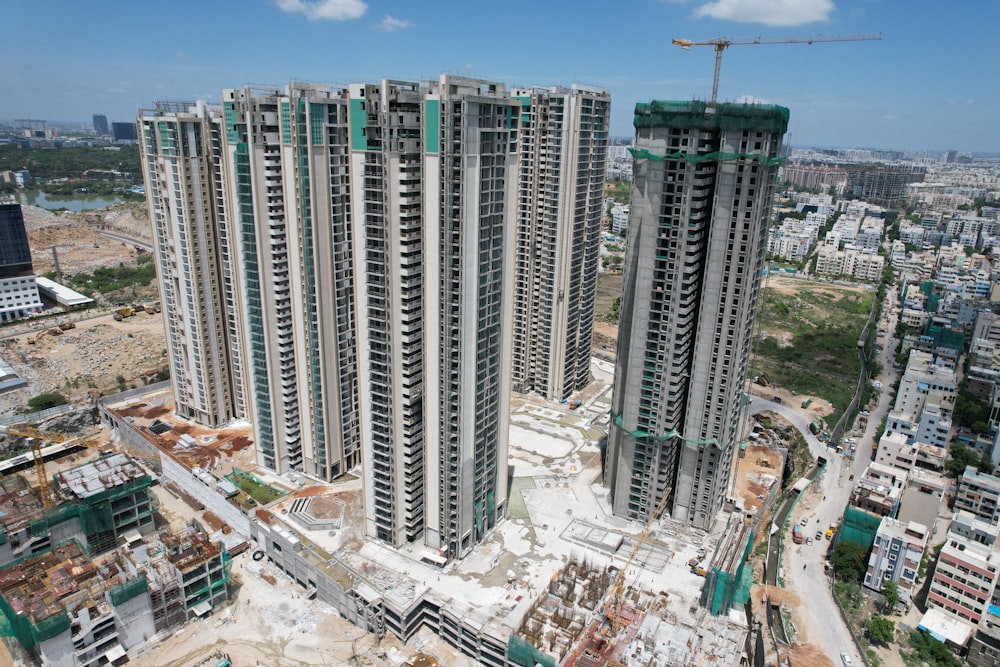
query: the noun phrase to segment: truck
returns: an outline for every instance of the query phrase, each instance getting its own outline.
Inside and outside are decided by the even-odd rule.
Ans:
[[[814,421],[809,424],[809,431],[814,435],[818,435],[822,430],[822,426],[818,419]]]
[[[802,528],[800,525],[796,524],[797,525],[793,526],[792,533],[793,542],[796,544],[800,544],[804,542],[804,536]]]
[[[135,309],[131,306],[127,305],[122,307],[118,308],[114,311],[113,319],[116,321],[121,321],[126,318],[131,317],[135,314]]]
[[[803,400],[801,404],[801,408],[805,409],[809,407],[812,402],[811,398],[808,397]]]

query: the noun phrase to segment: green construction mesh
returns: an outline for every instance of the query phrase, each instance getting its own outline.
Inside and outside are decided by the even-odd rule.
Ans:
[[[144,593],[148,590],[148,584],[145,575],[141,576],[123,584],[113,587],[109,591],[109,597],[113,605],[117,606]]]
[[[611,414],[614,424],[624,432],[635,437],[642,438],[651,437],[660,442],[676,437],[682,440],[696,444],[712,444],[720,447],[719,443],[716,439],[700,440],[691,438],[687,438],[681,435],[676,431],[671,431],[658,435],[649,432],[638,430],[630,430],[624,427],[621,414],[617,414],[612,411]]]
[[[70,618],[64,609],[36,624],[30,624],[32,635],[35,643],[43,642],[57,636],[70,629]]]
[[[960,353],[965,349],[965,335],[960,331],[955,331],[948,327],[929,324],[926,329],[923,335],[923,339],[933,341],[935,347],[941,347],[948,348]]]
[[[0,526],[0,545],[4,545],[7,541],[7,534],[5,528],[2,526]]]
[[[867,550],[871,549],[882,517],[849,506],[845,512],[842,526],[837,537],[836,542],[846,541],[861,545]]]
[[[47,534],[51,527],[78,518],[80,514],[80,509],[75,503],[66,503],[45,511],[43,518],[33,521],[29,523],[29,530],[32,536],[39,536]]]
[[[0,608],[6,621],[4,631],[5,636],[14,636],[25,649],[30,649],[38,643],[55,637],[69,629],[70,625],[70,620],[65,610],[61,609],[51,616],[35,624],[27,614],[16,614],[5,598],[0,595]]]
[[[780,164],[785,160],[781,157],[769,157],[761,154],[745,153],[714,152],[705,154],[699,154],[676,152],[660,155],[654,154],[645,149],[637,149],[630,147],[629,151],[636,160],[647,160],[660,161],[666,159],[682,159],[691,164],[696,164],[707,161],[731,161],[741,159],[753,160],[768,166]]]
[[[734,572],[726,572],[714,567],[706,580],[706,586],[712,586],[713,590],[710,596],[711,602],[710,610],[712,615],[726,614],[735,605],[744,605],[749,598],[749,593],[752,582],[752,568],[748,567],[751,549],[756,535],[756,530],[752,530],[749,535],[740,560]]]
[[[707,103],[700,101],[652,101],[648,103],[639,103],[635,106],[634,123],[635,128],[670,127],[681,129],[695,129],[750,130],[768,132],[774,134],[784,134],[787,130],[789,118],[789,111],[785,106],[769,105],[722,103],[716,105],[714,113],[709,112]]]
[[[534,667],[538,666],[547,667],[555,667],[556,661],[554,657],[541,651],[525,640],[513,634],[508,642],[507,651],[507,656],[509,660],[522,667]]]

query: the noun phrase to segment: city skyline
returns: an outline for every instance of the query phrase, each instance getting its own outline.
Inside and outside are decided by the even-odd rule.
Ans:
[[[1000,142],[989,130],[989,110],[1000,101],[1000,91],[980,84],[978,72],[989,71],[999,56],[981,48],[1000,11],[989,3],[944,11],[925,2],[910,3],[905,9],[861,0],[810,0],[791,4],[745,0],[654,0],[607,9],[596,3],[578,5],[574,11],[534,5],[494,15],[453,3],[414,7],[396,2],[375,5],[356,0],[259,0],[236,11],[222,3],[199,9],[200,21],[187,21],[186,2],[169,12],[139,5],[123,6],[107,21],[85,7],[53,2],[6,6],[7,23],[15,28],[6,46],[11,60],[28,64],[4,70],[0,83],[13,93],[0,102],[0,118],[36,117],[85,123],[96,113],[121,121],[159,99],[202,99],[219,104],[219,91],[235,82],[334,81],[343,84],[378,81],[388,73],[418,81],[442,71],[503,81],[511,88],[576,81],[608,89],[613,99],[611,136],[630,137],[633,105],[651,99],[708,99],[712,85],[713,55],[711,47],[696,47],[687,52],[668,44],[671,37],[703,40],[718,36],[883,33],[882,42],[728,48],[721,64],[720,101],[758,100],[795,109],[786,144],[803,145],[999,152]],[[482,48],[482,25],[489,33],[508,36],[501,48]],[[219,39],[218,25],[242,35],[240,40]],[[44,28],[46,39],[37,39],[37,28]]]

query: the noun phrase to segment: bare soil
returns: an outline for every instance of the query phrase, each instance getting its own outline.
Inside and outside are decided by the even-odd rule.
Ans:
[[[28,399],[41,393],[56,392],[63,394],[71,404],[81,407],[91,405],[97,397],[119,392],[123,383],[126,388],[147,385],[166,364],[163,316],[141,313],[120,322],[115,322],[108,310],[95,309],[78,313],[67,313],[55,319],[28,321],[0,329],[0,357],[28,382],[27,387],[0,394],[0,416],[7,416],[26,406]],[[64,276],[91,271],[101,266],[111,266],[136,257],[135,245],[101,236],[101,231],[108,231],[149,243],[151,232],[143,204],[121,204],[104,210],[79,213],[54,213],[38,207],[22,207],[32,253],[33,269],[38,275],[54,270],[53,248]],[[73,329],[60,333],[57,324],[72,321],[77,326]],[[148,288],[155,297],[156,286]]]

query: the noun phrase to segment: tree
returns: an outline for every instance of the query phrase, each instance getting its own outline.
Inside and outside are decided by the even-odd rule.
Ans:
[[[835,548],[831,556],[831,562],[837,578],[848,581],[860,582],[867,568],[867,549],[861,545],[851,542],[841,541]]]
[[[976,450],[967,447],[960,442],[956,442],[951,445],[949,461],[946,464],[946,471],[956,477],[962,474],[968,466],[977,466],[980,462],[980,456]]]
[[[39,411],[58,406],[65,405],[67,401],[66,397],[59,393],[53,392],[38,395],[28,400],[28,407],[33,411]]]
[[[895,637],[895,627],[894,622],[885,617],[876,615],[871,618],[864,625],[865,633],[873,643],[885,646],[893,642]]]
[[[883,582],[881,591],[885,599],[886,613],[892,613],[896,606],[900,602],[899,588],[897,582],[890,579]]]

